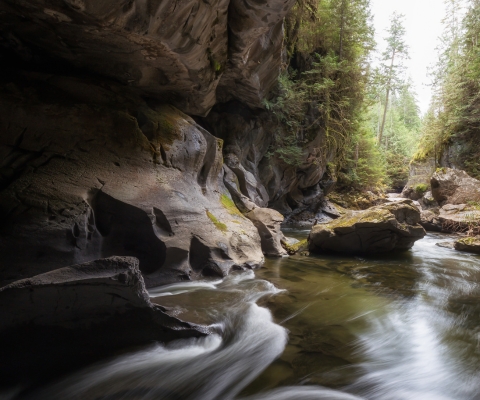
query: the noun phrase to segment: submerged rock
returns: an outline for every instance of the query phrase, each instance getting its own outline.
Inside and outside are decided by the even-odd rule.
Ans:
[[[477,237],[468,237],[457,240],[454,244],[454,248],[457,250],[466,252],[470,252],[480,254],[480,236],[475,236]]]
[[[455,247],[455,242],[451,241],[446,241],[448,242],[440,242],[436,243],[436,246],[449,249],[454,249]]]
[[[315,252],[367,253],[375,253],[396,250],[406,250],[411,248],[415,242],[425,236],[425,230],[419,225],[420,219],[420,212],[409,199],[404,201],[386,204],[361,211],[350,211],[340,218],[325,224],[319,224],[312,229],[308,239],[310,251]]]

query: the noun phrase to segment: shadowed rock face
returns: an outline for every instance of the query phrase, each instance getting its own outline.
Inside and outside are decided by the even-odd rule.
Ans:
[[[112,257],[83,264],[66,267],[12,283],[0,289],[0,341],[10,344],[0,351],[0,385],[29,384],[36,379],[47,379],[71,369],[96,360],[122,348],[154,341],[164,342],[179,338],[198,337],[209,333],[208,328],[187,323],[169,315],[166,309],[151,303],[138,267],[138,260],[130,257]]]
[[[323,130],[319,130],[308,137],[300,137],[299,142],[303,143],[303,159],[300,166],[291,166],[271,152],[271,147],[274,143],[275,136],[280,134],[284,128],[270,113],[262,111],[253,111],[238,102],[230,102],[215,107],[203,122],[214,135],[224,140],[224,158],[228,171],[227,177],[229,190],[233,188],[259,207],[271,207],[285,215],[307,212],[310,216],[303,218],[306,220],[312,217],[312,223],[316,219],[315,215],[323,212],[319,209],[324,203],[324,196],[332,190],[335,183],[326,173],[328,162],[332,161],[334,155],[324,154],[323,150],[326,145],[326,137]]]
[[[332,252],[360,254],[376,253],[397,250],[406,250],[411,248],[415,242],[425,236],[425,230],[419,225],[420,219],[420,212],[409,200],[381,205],[362,211],[350,211],[342,217],[326,224],[321,224],[314,226],[308,238],[310,252]]]
[[[0,31],[4,39],[1,43],[14,51],[27,61],[38,61],[42,53],[67,61],[74,66],[112,78],[156,99],[173,104],[190,114],[203,115],[215,104],[218,85],[222,100],[235,97],[252,106],[260,106],[264,96],[276,80],[281,62],[283,35],[283,18],[293,5],[295,0],[271,0],[263,2],[243,0],[216,0],[208,1],[186,0],[32,0],[5,0],[0,5]]]
[[[255,267],[263,261],[258,232],[250,221],[221,202],[222,196],[229,196],[222,179],[222,142],[200,127],[189,117],[170,106],[151,108],[132,92],[113,84],[39,74],[23,74],[17,81],[6,83],[0,100],[0,128],[3,133],[0,139],[1,178],[0,207],[0,251],[2,255],[0,280],[5,283],[43,273],[62,266],[85,262],[114,255],[137,257],[148,286],[211,275],[224,276],[233,268]]]

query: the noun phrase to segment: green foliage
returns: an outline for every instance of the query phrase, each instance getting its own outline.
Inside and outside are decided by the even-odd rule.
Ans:
[[[268,155],[277,157],[292,166],[299,166],[304,162],[305,155],[303,149],[321,131],[325,132],[325,140],[313,155],[309,154],[308,163],[319,164],[321,160],[333,160],[340,165],[345,163],[351,140],[358,128],[367,79],[366,68],[367,55],[373,46],[373,31],[370,23],[369,0],[326,0],[318,1],[300,0],[286,19],[287,47],[292,64],[281,76],[273,97],[263,104],[275,115],[283,127],[276,132]]]
[[[480,149],[478,145],[480,137],[480,0],[448,0],[447,5],[447,16],[444,21],[445,30],[442,40],[443,46],[440,50],[439,61],[434,74],[434,95],[429,112],[426,117],[421,140],[415,158],[420,159],[430,156],[439,161],[447,147],[454,147],[454,162],[475,177],[480,177]],[[458,12],[466,2],[467,12],[462,20]]]
[[[222,204],[227,210],[231,215],[242,216],[244,215],[240,212],[231,198],[224,194],[223,193],[220,197],[220,201]]]
[[[423,195],[428,189],[428,185],[424,184],[417,184],[414,188],[415,192],[419,194],[419,195]]]

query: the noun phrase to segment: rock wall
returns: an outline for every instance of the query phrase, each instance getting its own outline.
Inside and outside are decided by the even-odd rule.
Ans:
[[[60,267],[114,255],[138,257],[148,286],[211,275],[224,276],[233,268],[255,267],[263,262],[259,235],[252,223],[233,206],[222,180],[222,141],[214,137],[189,117],[171,106],[151,107],[133,92],[115,84],[67,77],[25,73],[17,76],[15,80],[4,83],[0,98],[0,150],[1,168],[0,219],[1,282],[8,282],[48,271]]]
[[[260,110],[253,110],[237,102],[230,102],[216,106],[202,122],[214,135],[224,140],[224,155],[225,163],[237,181],[236,190],[260,207],[268,206],[277,210],[287,217],[287,221],[297,218],[314,222],[316,216],[325,205],[324,197],[334,187],[335,179],[328,171],[328,163],[333,160],[333,156],[325,153],[325,134],[323,130],[317,130],[311,137],[297,138],[303,147],[302,163],[298,166],[290,165],[274,154],[272,150],[276,135],[286,135],[284,128],[271,113]]]
[[[283,19],[295,0],[214,0],[209,2],[153,0],[7,0],[0,3],[0,60],[8,67],[0,81],[0,219],[1,283],[7,283],[57,268],[115,255],[137,257],[148,286],[211,275],[223,276],[236,268],[251,268],[263,263],[263,254],[282,255],[281,215],[265,208],[270,206],[291,219],[310,219],[311,224],[322,211],[324,197],[335,181],[327,166],[332,157],[325,153],[325,136],[322,130],[297,139],[304,147],[302,164],[294,167],[271,152],[277,133],[285,128],[260,106],[277,79],[284,57]]]
[[[216,102],[217,86],[222,98],[237,98],[253,106],[259,106],[265,94],[275,83],[281,63],[281,54],[283,42],[283,18],[296,0],[271,0],[264,2],[249,0],[215,0],[209,1],[179,0],[6,0],[0,3],[0,32],[3,46],[11,49],[27,61],[40,61],[45,54],[68,62],[72,66],[112,78],[135,89],[140,93],[172,104],[189,114],[204,115]]]

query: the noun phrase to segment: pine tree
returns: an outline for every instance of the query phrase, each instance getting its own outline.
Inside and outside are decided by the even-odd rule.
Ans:
[[[381,145],[383,137],[389,102],[390,93],[397,88],[400,78],[400,74],[404,68],[402,62],[403,59],[408,58],[408,48],[404,40],[405,33],[405,29],[403,25],[403,20],[404,16],[402,14],[394,13],[391,18],[391,24],[387,32],[388,36],[385,39],[387,43],[387,48],[383,54],[382,60],[381,71],[382,71],[385,90],[385,101],[383,115],[378,136],[378,141]]]

